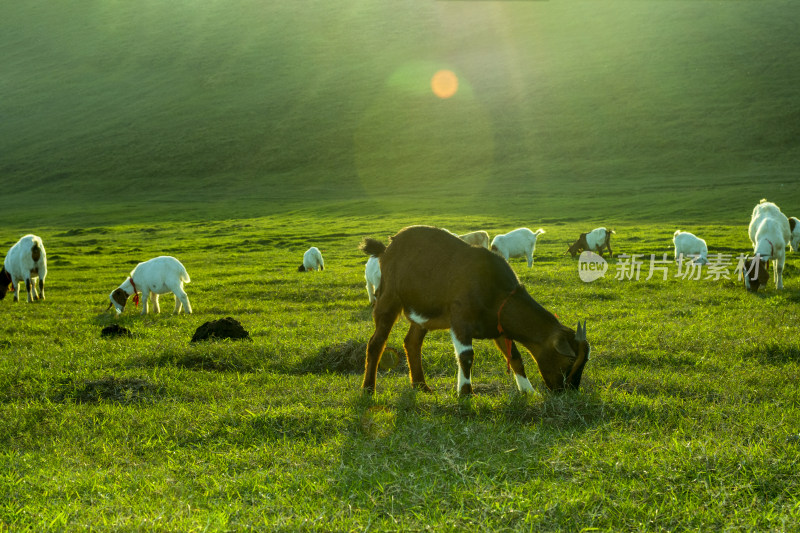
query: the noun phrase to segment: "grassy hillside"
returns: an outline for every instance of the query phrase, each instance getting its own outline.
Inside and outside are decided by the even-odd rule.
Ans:
[[[315,200],[336,201],[344,214],[381,201],[381,209],[502,214],[524,210],[528,218],[599,217],[612,213],[634,220],[645,214],[676,219],[733,220],[764,195],[786,206],[800,204],[796,184],[800,142],[800,8],[796,2],[609,1],[605,2],[293,2],[289,4],[241,0],[210,2],[149,0],[141,2],[33,1],[4,3],[0,10],[0,172],[5,201],[0,222],[26,226],[43,218],[54,223],[123,223],[132,213],[152,218],[253,216],[306,206]],[[439,99],[429,90],[432,73],[447,68],[458,74],[460,90],[450,99]]]
[[[680,279],[671,264],[668,278],[617,280],[613,264],[606,277],[587,285],[579,280],[575,260],[563,256],[564,242],[580,230],[581,224],[550,224],[538,243],[534,268],[515,258],[510,263],[533,296],[568,325],[586,318],[592,353],[578,394],[548,395],[528,354],[524,362],[538,393],[519,396],[501,355],[489,341],[475,341],[474,398],[458,398],[455,393],[455,362],[448,332],[431,331],[424,344],[424,368],[434,395],[413,392],[404,363],[379,375],[374,399],[362,398],[359,389],[365,344],[373,329],[363,278],[364,256],[354,249],[367,227],[380,239],[408,221],[401,217],[342,216],[335,219],[282,215],[249,220],[61,229],[46,235],[50,269],[45,303],[0,304],[0,530],[304,531],[407,530],[566,531],[794,531],[800,518],[797,469],[800,462],[800,345],[793,326],[799,321],[796,259],[790,259],[785,290],[747,294],[734,280]],[[179,256],[193,279],[186,287],[195,313],[171,317],[172,296],[161,298],[162,314],[140,317],[131,303],[119,319],[105,312],[108,295],[138,261],[163,253]],[[669,250],[669,232],[656,223],[618,225],[613,248],[618,253],[660,253]],[[227,316],[236,317],[251,334],[250,341],[188,342],[200,323]],[[715,225],[686,227],[706,237],[712,253],[747,250],[741,228]],[[326,271],[300,274],[295,270],[310,239],[325,253]],[[493,233],[509,228],[498,220],[440,217],[433,222],[462,232],[481,224]],[[100,329],[114,322],[131,330],[132,337],[102,338]],[[401,319],[388,343],[399,350],[408,325]]]

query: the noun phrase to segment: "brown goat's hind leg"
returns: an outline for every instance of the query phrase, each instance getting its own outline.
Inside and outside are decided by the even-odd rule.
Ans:
[[[529,380],[526,375],[521,354],[513,342],[509,343],[504,335],[494,339],[496,345],[504,355],[510,368],[513,371],[518,390],[523,393],[530,393],[534,390]],[[510,346],[510,358],[508,351],[508,346]]]
[[[412,387],[425,392],[432,392],[432,389],[426,384],[421,360],[421,347],[428,330],[414,323],[412,323],[404,340],[404,347],[409,368],[409,375]]]

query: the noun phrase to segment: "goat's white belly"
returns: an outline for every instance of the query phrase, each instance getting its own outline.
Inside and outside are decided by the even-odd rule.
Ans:
[[[147,286],[149,291],[153,293],[159,294],[163,294],[173,292],[166,284],[162,282],[163,283],[154,283]]]
[[[410,309],[405,310],[405,315],[408,319],[410,321],[428,330],[443,329],[450,329],[449,319],[446,316],[426,317],[415,311]]]

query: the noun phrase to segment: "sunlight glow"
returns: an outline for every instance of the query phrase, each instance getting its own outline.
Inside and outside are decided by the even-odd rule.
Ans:
[[[451,70],[440,70],[435,73],[431,80],[431,87],[435,95],[443,99],[449,98],[457,92],[458,88],[458,78]]]

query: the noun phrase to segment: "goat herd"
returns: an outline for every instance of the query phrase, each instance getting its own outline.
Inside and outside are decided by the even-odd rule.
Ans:
[[[370,257],[365,267],[366,288],[373,311],[375,330],[368,343],[362,388],[371,393],[375,388],[378,367],[389,333],[402,312],[410,324],[404,343],[412,387],[430,392],[423,373],[420,348],[429,329],[449,329],[458,365],[457,389],[460,394],[472,394],[471,372],[474,355],[472,339],[492,339],[504,356],[521,393],[533,391],[515,341],[530,351],[549,390],[577,389],[591,349],[586,336],[586,322],[571,330],[530,296],[507,262],[510,257],[525,257],[531,268],[537,237],[545,231],[522,228],[495,237],[489,244],[489,234],[482,230],[459,236],[446,230],[427,226],[411,226],[398,232],[387,246],[371,237],[363,241],[360,249]],[[786,246],[797,252],[800,248],[800,219],[786,217],[774,203],[763,200],[753,208],[749,230],[755,257],[745,259],[742,278],[747,289],[754,292],[768,281],[769,261],[774,263],[776,289],[782,289]],[[191,281],[185,268],[175,257],[161,256],[137,265],[123,283],[108,296],[119,315],[130,297],[138,305],[140,293],[143,300],[142,314],[146,314],[151,297],[155,312],[159,312],[158,295],[172,292],[175,296],[175,313],[192,311],[183,284]],[[44,298],[44,283],[47,273],[46,254],[41,238],[34,235],[26,235],[9,249],[0,272],[0,301],[11,291],[19,302],[20,283],[24,281],[28,302]],[[602,227],[581,235],[566,251],[574,256],[583,251],[612,253],[610,238],[614,231]],[[676,231],[673,238],[676,259],[682,254],[699,263],[708,262],[706,242],[691,233]],[[305,253],[299,271],[324,270],[323,254],[314,246]]]

